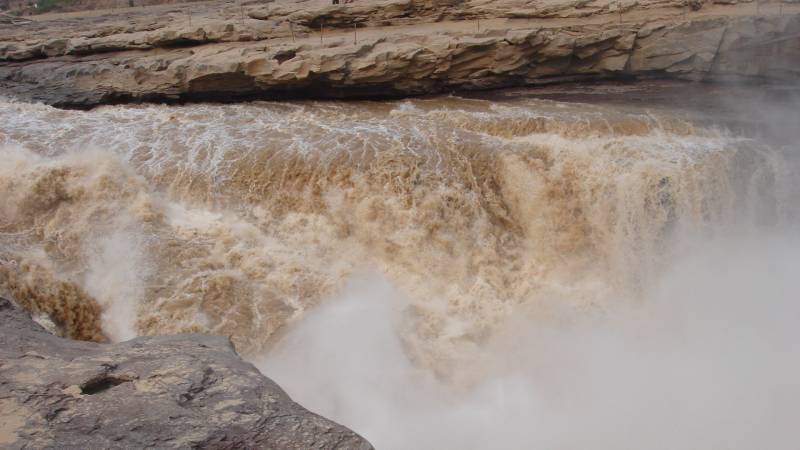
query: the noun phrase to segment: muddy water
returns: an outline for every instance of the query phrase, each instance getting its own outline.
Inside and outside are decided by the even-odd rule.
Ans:
[[[704,108],[667,101],[621,101],[627,91],[608,88],[602,102],[584,98],[539,99],[524,91],[511,91],[488,98],[441,97],[387,102],[322,102],[124,106],[103,107],[87,112],[59,110],[39,105],[0,100],[0,287],[37,314],[48,316],[64,334],[83,339],[124,339],[137,335],[200,331],[231,336],[239,351],[252,357],[267,354],[286,332],[303,323],[306,316],[345,291],[349,279],[372,273],[404,301],[399,315],[384,327],[392,330],[407,364],[451,385],[474,386],[489,373],[477,365],[497,337],[524,316],[525,327],[604,315],[645,304],[665,272],[697,242],[726,236],[738,229],[795,229],[798,206],[797,159],[787,139],[764,139],[765,126],[744,127],[740,109],[709,95]]]

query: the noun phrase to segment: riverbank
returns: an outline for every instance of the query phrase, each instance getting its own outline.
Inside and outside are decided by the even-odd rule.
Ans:
[[[556,2],[544,7],[522,1],[468,2],[439,3],[392,0],[377,3],[330,6],[325,2],[275,2],[264,5],[241,5],[229,2],[202,2],[181,9],[173,5],[81,15],[54,15],[26,25],[0,25],[0,88],[13,97],[62,107],[87,108],[101,104],[132,102],[171,102],[268,98],[382,98],[578,81],[667,78],[710,81],[791,82],[800,78],[800,5],[789,3],[692,4],[666,0],[633,5],[620,2]]]

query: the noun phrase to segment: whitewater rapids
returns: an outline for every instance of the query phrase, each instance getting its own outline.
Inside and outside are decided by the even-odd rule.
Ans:
[[[0,287],[61,334],[97,341],[126,339],[136,336],[200,331],[230,336],[238,350],[309,408],[349,426],[382,448],[794,449],[800,446],[794,421],[800,414],[800,365],[795,345],[800,317],[800,261],[797,141],[740,132],[723,123],[671,108],[572,103],[526,98],[495,100],[441,97],[391,102],[312,102],[169,106],[109,106],[82,113],[0,99]]]

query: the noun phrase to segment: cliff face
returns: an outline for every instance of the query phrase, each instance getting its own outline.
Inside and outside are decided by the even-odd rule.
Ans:
[[[0,448],[78,449],[189,448],[352,449],[372,449],[369,443],[348,429],[312,413],[293,402],[281,388],[238,357],[226,339],[207,335],[185,335],[137,339],[112,345],[67,340],[50,334],[8,300],[0,298]]]
[[[114,15],[17,25],[5,25],[7,38],[0,42],[0,87],[17,97],[70,107],[86,107],[109,102],[294,97],[382,97],[537,84],[580,79],[667,77],[707,80],[749,79],[796,80],[800,77],[800,5],[776,4],[756,8],[753,4],[711,5],[695,2],[691,8],[667,0],[626,6],[620,2],[570,2],[537,8],[521,1],[431,3],[394,0],[385,2],[335,6],[286,2],[225,12],[207,4],[196,11],[167,10],[153,18],[158,11],[139,12],[122,22]]]

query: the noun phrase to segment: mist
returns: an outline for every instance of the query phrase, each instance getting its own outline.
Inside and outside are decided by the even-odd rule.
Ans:
[[[360,433],[380,449],[790,449],[800,448],[797,338],[800,259],[797,133],[798,103],[787,94],[777,103],[750,88],[748,96],[721,89],[671,98],[665,105],[585,104],[523,98],[493,101],[454,97],[375,103],[312,103],[112,107],[77,113],[14,102],[0,109],[0,152],[9,162],[1,172],[0,291],[37,293],[30,306],[72,337],[123,340],[133,336],[201,332],[229,336],[237,350],[301,404]],[[680,103],[689,96],[706,103],[728,92],[719,105],[695,109]]]
[[[388,280],[377,274],[365,274],[352,279],[340,293],[295,326],[269,354],[256,360],[257,366],[283,386],[297,400],[312,410],[356,429],[380,449],[488,448],[599,449],[800,449],[800,432],[795,425],[800,413],[800,363],[797,347],[800,318],[800,238],[788,233],[742,233],[694,245],[690,251],[674,261],[641,303],[601,312],[538,315],[521,310],[489,340],[474,369],[485,374],[480,382],[465,387],[451,384],[414,365],[403,352],[402,338],[404,299]]]

